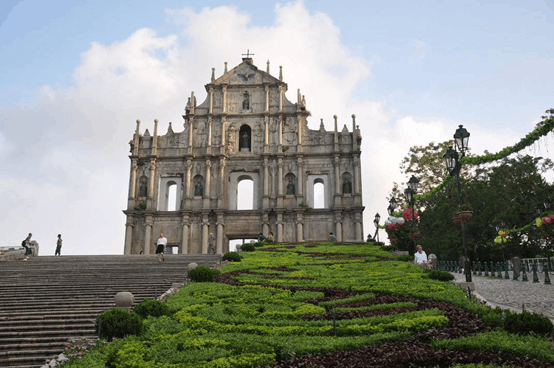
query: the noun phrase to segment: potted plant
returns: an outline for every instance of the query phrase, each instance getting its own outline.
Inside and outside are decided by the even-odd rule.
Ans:
[[[462,221],[462,218],[458,216],[454,216],[456,217],[452,217],[452,220],[455,225],[460,225]]]
[[[458,210],[457,217],[459,217],[463,220],[466,220],[472,217],[473,215],[473,213],[472,208],[470,204],[464,204],[460,205]]]

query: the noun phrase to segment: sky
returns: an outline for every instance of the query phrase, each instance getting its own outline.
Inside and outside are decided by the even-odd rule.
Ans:
[[[249,49],[257,66],[264,71],[268,59],[274,76],[282,65],[284,81],[288,83],[287,99],[294,101],[299,87],[312,114],[308,122],[310,129],[317,129],[322,118],[328,131],[333,129],[333,114],[338,116],[339,125],[351,126],[351,114],[355,114],[362,133],[364,232],[373,234],[375,212],[386,218],[387,196],[394,182],[406,182],[398,167],[411,146],[449,140],[460,123],[470,132],[471,153],[495,152],[527,135],[554,101],[554,0],[502,1],[293,1],[126,1],[4,0],[0,1],[0,184],[0,246],[19,245],[30,231],[41,246],[41,255],[54,254],[57,234],[63,234],[62,254],[122,254],[130,164],[128,143],[134,132],[136,118],[152,132],[155,118],[160,119],[159,132],[163,135],[171,121],[175,131],[182,131],[182,113],[192,90],[200,103],[206,96],[204,85],[210,81],[212,66],[219,77],[226,61],[231,69],[241,62],[242,55]],[[526,153],[553,158],[551,139],[547,138]]]

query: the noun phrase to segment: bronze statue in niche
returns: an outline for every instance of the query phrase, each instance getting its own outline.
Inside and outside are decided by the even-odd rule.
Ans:
[[[294,195],[295,193],[295,186],[292,179],[289,179],[289,181],[286,188],[286,194],[289,195]]]
[[[139,188],[139,193],[138,197],[146,197],[147,195],[147,178],[144,176],[143,175],[140,179]]]
[[[201,180],[200,180],[196,183],[195,187],[195,191],[194,195],[197,196],[203,196],[203,185]]]
[[[249,94],[246,90],[243,95],[243,99],[242,108],[244,110],[249,110],[250,108]]]
[[[351,194],[352,192],[352,184],[351,180],[349,176],[345,176],[343,180],[343,194]]]
[[[251,129],[248,125],[244,124],[246,125],[241,126],[239,133],[240,140],[239,141],[239,146],[240,151],[250,151],[251,149]]]

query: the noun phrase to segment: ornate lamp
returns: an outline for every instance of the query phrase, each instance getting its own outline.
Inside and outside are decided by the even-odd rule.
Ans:
[[[450,146],[447,150],[443,157],[447,170],[451,175],[455,170],[457,166],[458,158],[458,153]]]
[[[470,134],[464,127],[463,129],[463,125],[459,125],[459,127],[456,131],[453,137],[454,137],[456,145],[458,149],[462,154],[462,156],[463,156],[468,148],[468,143]]]
[[[416,193],[418,189],[419,181],[414,175],[412,175],[408,182],[408,186],[410,187],[414,194],[415,193]]]

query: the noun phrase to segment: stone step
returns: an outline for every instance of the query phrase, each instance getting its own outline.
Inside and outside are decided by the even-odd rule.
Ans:
[[[34,352],[23,357],[19,356],[12,357],[10,354],[9,356],[0,358],[0,367],[11,368],[9,367],[25,368],[23,367],[32,368],[39,368],[44,365],[46,361],[55,358],[58,354],[52,354],[46,355],[39,352]]]
[[[77,329],[60,329],[56,330],[36,331],[8,331],[0,333],[0,340],[6,338],[19,337],[36,337],[59,336],[66,336],[66,338],[73,337],[93,336],[95,332],[93,327],[85,326],[89,328]]]
[[[41,367],[47,359],[53,358],[63,352],[69,339],[95,338],[94,327],[98,314],[115,307],[114,301],[115,293],[122,291],[130,291],[135,297],[135,305],[144,299],[153,299],[167,291],[173,284],[186,282],[189,263],[214,265],[220,261],[220,256],[206,256],[170,255],[166,256],[166,262],[158,263],[154,254],[146,256],[92,256],[34,257],[25,262],[15,261],[2,262],[0,270],[0,352],[0,367]]]

